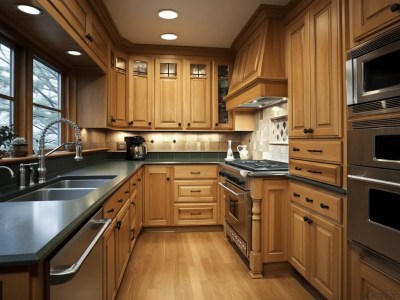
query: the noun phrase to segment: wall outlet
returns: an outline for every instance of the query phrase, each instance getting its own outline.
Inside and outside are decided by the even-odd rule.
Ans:
[[[117,142],[116,145],[117,143],[116,149],[119,150],[126,150],[126,143],[124,142]]]

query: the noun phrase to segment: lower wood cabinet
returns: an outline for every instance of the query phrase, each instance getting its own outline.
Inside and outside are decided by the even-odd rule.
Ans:
[[[291,202],[290,207],[290,234],[289,261],[296,270],[303,276],[328,299],[341,299],[341,286],[340,282],[341,266],[341,252],[342,228],[322,217],[305,208]]]
[[[0,299],[19,299],[24,300],[37,299],[41,299],[35,297],[32,290],[31,282],[32,280],[29,268],[17,268],[15,269],[5,268],[0,271]]]
[[[116,227],[116,233],[117,255],[117,286],[119,286],[122,280],[123,275],[126,267],[129,260],[131,247],[130,246],[130,222],[129,217],[130,219],[130,214],[129,209],[130,211],[131,206],[130,202],[127,202],[120,212],[117,217]]]
[[[173,225],[210,225],[217,224],[217,203],[175,203],[173,209]]]
[[[171,166],[155,165],[150,165],[145,167],[145,192],[144,215],[144,226],[167,226],[171,224],[171,174]]]
[[[116,234],[115,230],[116,220],[114,220],[110,225],[106,232],[104,233],[103,238],[103,243],[104,251],[103,249],[104,259],[104,274],[103,272],[104,280],[104,291],[105,299],[108,300],[114,299],[117,291],[116,286],[116,265],[117,267],[116,258]]]

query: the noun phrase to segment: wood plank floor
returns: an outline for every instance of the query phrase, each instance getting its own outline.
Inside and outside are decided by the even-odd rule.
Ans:
[[[316,299],[289,273],[280,272],[262,279],[251,279],[248,274],[248,270],[244,263],[225,240],[222,232],[186,232],[182,233],[170,232],[144,232],[139,238],[134,249],[116,300],[149,299],[200,300],[205,299],[209,300],[218,299],[268,300],[277,299]]]

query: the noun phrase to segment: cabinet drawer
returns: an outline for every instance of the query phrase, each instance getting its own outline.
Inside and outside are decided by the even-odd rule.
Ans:
[[[336,186],[341,186],[342,182],[341,173],[341,166],[337,165],[333,165],[324,163],[310,162],[290,159],[289,166],[290,167],[289,172],[290,174],[329,184]]]
[[[106,218],[113,219],[117,214],[129,198],[129,182],[126,182],[123,186],[116,191],[105,203],[103,206],[104,207],[103,212],[103,217]]]
[[[177,179],[209,179],[207,178],[216,179],[217,177],[217,165],[183,165],[181,166],[174,166],[174,178]]]
[[[217,204],[206,204],[201,203],[199,204],[174,204],[174,225],[204,225],[217,224]]]
[[[289,157],[293,158],[318,161],[339,164],[343,163],[342,162],[342,141],[319,141],[312,140],[306,141],[290,140],[289,145]]]
[[[174,183],[174,202],[216,202],[217,185],[217,181],[213,180],[190,181],[186,180],[175,180]]]
[[[289,190],[290,200],[293,202],[295,202],[307,207],[323,215],[335,220],[340,223],[342,222],[342,207],[343,199],[339,196],[333,194],[327,191],[291,182]]]

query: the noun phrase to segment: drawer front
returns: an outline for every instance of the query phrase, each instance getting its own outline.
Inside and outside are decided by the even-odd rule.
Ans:
[[[217,224],[217,204],[205,204],[201,203],[199,204],[174,204],[174,225],[206,225]]]
[[[130,179],[129,181],[130,189],[130,193],[131,193],[136,190],[138,183],[138,176],[136,172]]]
[[[217,185],[217,181],[215,180],[187,181],[189,180],[174,180],[174,202],[216,202]]]
[[[179,166],[174,166],[174,178],[177,179],[217,179],[217,165],[183,165]]]
[[[342,141],[313,141],[306,141],[290,140],[289,145],[289,154],[290,158],[293,158],[326,162],[337,164],[341,164],[343,159],[342,154]]]
[[[129,181],[128,181],[111,196],[106,202],[103,206],[104,207],[103,212],[103,217],[113,219],[117,214],[129,198],[130,193],[129,192]]]
[[[340,223],[342,223],[342,211],[343,199],[339,196],[333,194],[327,191],[291,182],[290,184],[289,193],[291,201],[298,203],[311,209],[325,216],[335,220]]]
[[[336,186],[342,186],[341,166],[322,163],[310,162],[291,159],[289,165],[290,167],[289,172],[290,174],[329,184]]]

